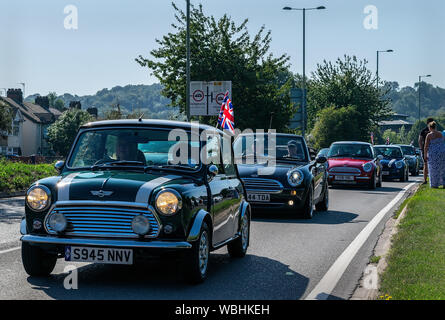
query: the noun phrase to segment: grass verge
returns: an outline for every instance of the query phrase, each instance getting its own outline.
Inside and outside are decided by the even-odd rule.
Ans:
[[[417,193],[406,202],[408,207],[406,215],[398,227],[399,231],[395,236],[388,260],[388,266],[382,276],[380,293],[390,295],[393,299],[402,300],[422,300],[426,299],[437,300],[445,300],[445,189],[432,189],[426,185],[422,185]]]
[[[0,159],[0,192],[10,193],[15,192],[24,191],[35,181],[45,177],[51,176],[56,174],[56,170],[55,170],[53,165],[49,164],[38,164],[36,165],[17,162],[13,162],[2,159]]]

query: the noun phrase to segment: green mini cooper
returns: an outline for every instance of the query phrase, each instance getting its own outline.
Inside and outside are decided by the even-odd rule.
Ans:
[[[208,273],[209,252],[227,245],[229,254],[234,257],[244,257],[249,244],[250,209],[233,157],[231,137],[213,127],[191,123],[139,119],[131,120],[101,121],[87,124],[80,128],[66,161],[55,163],[60,175],[36,181],[27,191],[25,208],[26,215],[21,224],[22,259],[25,270],[30,276],[45,276],[51,273],[59,257],[67,261],[116,264],[132,264],[148,256],[162,256],[166,251],[182,259],[187,280],[196,283],[203,282]]]

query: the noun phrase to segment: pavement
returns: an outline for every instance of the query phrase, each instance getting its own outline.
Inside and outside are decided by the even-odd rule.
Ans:
[[[314,297],[326,299],[349,299],[357,286],[386,222],[404,199],[402,192],[405,186],[423,181],[421,177],[410,177],[409,182],[384,182],[383,187],[372,190],[360,188],[330,188],[330,211],[315,214],[312,220],[304,220],[294,216],[277,213],[254,215],[251,227],[251,241],[247,256],[242,259],[230,259],[226,247],[211,253],[208,279],[201,285],[191,286],[183,281],[179,265],[171,261],[153,261],[134,266],[126,266],[91,264],[69,264],[59,258],[55,271],[47,278],[28,277],[21,264],[19,224],[24,212],[24,197],[0,200],[0,299],[153,299],[180,300],[249,299],[253,300],[274,299],[296,300]],[[65,268],[71,265],[77,267],[78,289],[66,290],[64,284],[69,271]],[[316,295],[318,288],[332,288],[321,295]],[[374,219],[379,213],[382,219]],[[355,245],[356,250],[350,250]]]

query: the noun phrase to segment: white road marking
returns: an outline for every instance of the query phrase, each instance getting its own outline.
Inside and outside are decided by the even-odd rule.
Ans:
[[[385,206],[366,226],[337,259],[313,290],[306,296],[305,300],[327,300],[352,260],[373,231],[380,222],[385,216],[402,198],[409,189],[417,183],[411,183],[403,188],[392,201]]]
[[[0,254],[6,253],[14,251],[21,249],[21,247],[15,247],[13,248],[8,249],[1,251],[0,250]]]

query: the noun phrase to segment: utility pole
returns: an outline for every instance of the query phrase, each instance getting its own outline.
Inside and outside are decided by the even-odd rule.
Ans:
[[[187,7],[186,12],[187,19],[186,28],[186,103],[187,121],[190,122],[190,0],[186,0]]]

